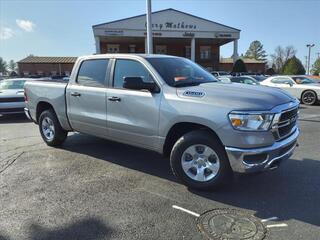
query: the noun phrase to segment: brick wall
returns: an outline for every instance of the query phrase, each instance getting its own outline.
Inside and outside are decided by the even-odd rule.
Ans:
[[[265,64],[263,63],[245,63],[246,67],[248,72],[260,73],[264,73],[265,71]],[[224,71],[226,71],[231,72],[233,67],[233,63],[220,63],[219,66],[219,70]]]
[[[196,43],[196,50],[195,48],[196,56],[196,62],[205,67],[207,67],[218,70],[219,66],[219,59],[220,57],[219,46],[214,44],[202,44]],[[167,54],[170,55],[185,57],[186,52],[185,48],[186,46],[190,46],[190,44],[184,42],[178,43],[180,42],[166,44],[166,43],[161,42],[159,43],[155,42],[153,47],[154,53],[156,50],[156,45],[166,45],[167,47]],[[102,42],[101,41],[100,46],[101,53],[107,53],[107,45],[110,44],[119,44],[120,52],[121,53],[128,53],[129,49],[129,45],[132,43],[123,43],[120,44],[115,42],[113,43],[108,43]],[[211,46],[211,56],[207,59],[200,59],[200,46],[203,46]],[[143,53],[145,52],[145,48],[144,43],[133,43],[136,47],[136,53]]]
[[[56,75],[60,75],[60,68],[61,70],[61,75],[67,75],[66,73],[72,74],[71,73],[74,64],[68,63],[62,63],[61,62],[60,67],[58,63],[53,63],[49,64],[45,63],[18,63],[19,73],[20,76],[24,76],[26,72],[27,72],[29,76],[32,75],[49,76]]]

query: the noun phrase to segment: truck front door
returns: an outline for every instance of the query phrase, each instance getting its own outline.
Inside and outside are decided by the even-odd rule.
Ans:
[[[116,59],[113,71],[113,80],[111,85],[107,92],[107,122],[108,130],[111,139],[117,140],[123,142],[152,149],[156,149],[158,145],[158,131],[159,113],[161,94],[157,93],[152,93],[145,90],[129,90],[123,88],[123,81],[124,77],[140,77],[146,81],[154,81],[150,74],[150,73],[142,63],[135,60],[123,59]]]
[[[69,84],[66,91],[67,103],[68,104],[67,108],[69,120],[71,125],[74,130],[93,135],[103,137],[107,137],[106,114],[107,109],[106,102],[106,88],[108,63],[109,59],[89,59],[82,62],[77,75],[75,82]]]

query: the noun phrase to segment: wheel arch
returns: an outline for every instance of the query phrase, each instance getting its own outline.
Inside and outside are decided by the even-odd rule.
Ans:
[[[214,130],[207,126],[202,124],[191,122],[178,122],[173,125],[168,132],[165,139],[163,149],[163,154],[165,157],[169,157],[172,149],[177,140],[182,136],[189,132],[197,130],[206,130],[209,132],[223,145],[221,140]]]
[[[53,107],[49,102],[45,101],[41,101],[39,102],[38,103],[36,109],[36,120],[37,124],[39,122],[39,118],[42,112],[47,110],[52,109],[55,113],[55,111]]]

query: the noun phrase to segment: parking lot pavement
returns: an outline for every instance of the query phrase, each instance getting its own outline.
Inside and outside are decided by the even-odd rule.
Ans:
[[[40,239],[44,240],[53,239],[205,239],[197,229],[197,216],[209,210],[219,208],[241,209],[261,219],[269,219],[262,222],[268,229],[267,239],[319,239],[320,233],[320,106],[308,107],[303,106],[300,111],[300,125],[302,132],[300,139],[300,146],[290,160],[284,162],[278,170],[261,174],[249,175],[236,175],[232,184],[226,188],[213,192],[200,192],[191,190],[176,181],[171,173],[168,160],[155,153],[132,147],[76,133],[70,135],[62,148],[51,148],[46,146],[41,139],[36,125],[22,118],[9,118],[0,120],[0,239]]]

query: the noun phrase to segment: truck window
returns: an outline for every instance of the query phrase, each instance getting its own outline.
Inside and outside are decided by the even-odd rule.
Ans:
[[[120,59],[116,60],[115,68],[113,82],[113,87],[116,88],[123,88],[123,81],[124,77],[140,77],[146,82],[153,82],[153,80],[146,68],[140,63],[136,61],[132,60],[129,60]]]
[[[93,87],[105,87],[105,82],[106,72],[108,64],[108,59],[95,59],[93,60],[87,60],[83,61],[80,67],[77,78],[77,83],[81,85]]]

